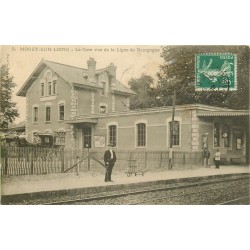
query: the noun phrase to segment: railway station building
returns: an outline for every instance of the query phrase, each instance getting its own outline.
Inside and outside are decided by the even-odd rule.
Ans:
[[[138,110],[129,110],[129,97],[137,94],[116,79],[116,67],[113,63],[102,69],[96,69],[96,61],[91,57],[87,62],[87,69],[79,68],[45,60],[41,61],[16,95],[26,97],[26,133],[28,141],[33,142],[35,133],[53,133],[57,144],[63,145],[67,148],[81,149],[90,148],[97,151],[104,150],[108,143],[112,143],[115,149],[124,150],[147,151],[168,151],[170,146],[170,130],[172,118],[172,107],[166,107]],[[245,163],[248,159],[249,145],[249,110],[235,110],[199,104],[177,105],[175,109],[175,116],[173,138],[173,150],[181,152],[202,152],[206,147],[213,155],[218,148],[225,159],[229,162]]]

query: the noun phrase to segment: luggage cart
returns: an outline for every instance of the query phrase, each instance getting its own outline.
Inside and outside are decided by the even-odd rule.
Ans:
[[[126,161],[128,161],[128,169],[124,172],[126,173],[128,177],[132,176],[133,173],[136,177],[136,175],[140,175],[144,176],[144,173],[149,170],[145,169],[138,168],[137,164],[137,160],[133,159],[131,159]]]

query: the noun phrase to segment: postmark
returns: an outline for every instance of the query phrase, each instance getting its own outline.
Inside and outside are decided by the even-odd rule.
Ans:
[[[237,90],[237,58],[236,54],[222,53],[210,54],[197,54],[195,60],[196,58],[195,65],[196,63],[195,72],[196,77],[195,88],[198,91],[204,91],[215,90],[219,91],[221,90],[225,91],[226,90],[230,91]]]

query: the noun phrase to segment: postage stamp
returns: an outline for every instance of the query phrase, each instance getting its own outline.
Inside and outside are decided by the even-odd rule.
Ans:
[[[200,91],[205,90],[237,90],[237,56],[234,54],[230,54],[224,53],[218,54],[196,54],[196,65],[195,69],[196,81],[195,86],[196,90]]]

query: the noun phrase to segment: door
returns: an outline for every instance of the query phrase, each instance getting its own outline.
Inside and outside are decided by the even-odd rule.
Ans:
[[[83,128],[83,147],[86,148],[91,148],[92,146],[92,131],[91,127],[87,127]]]

